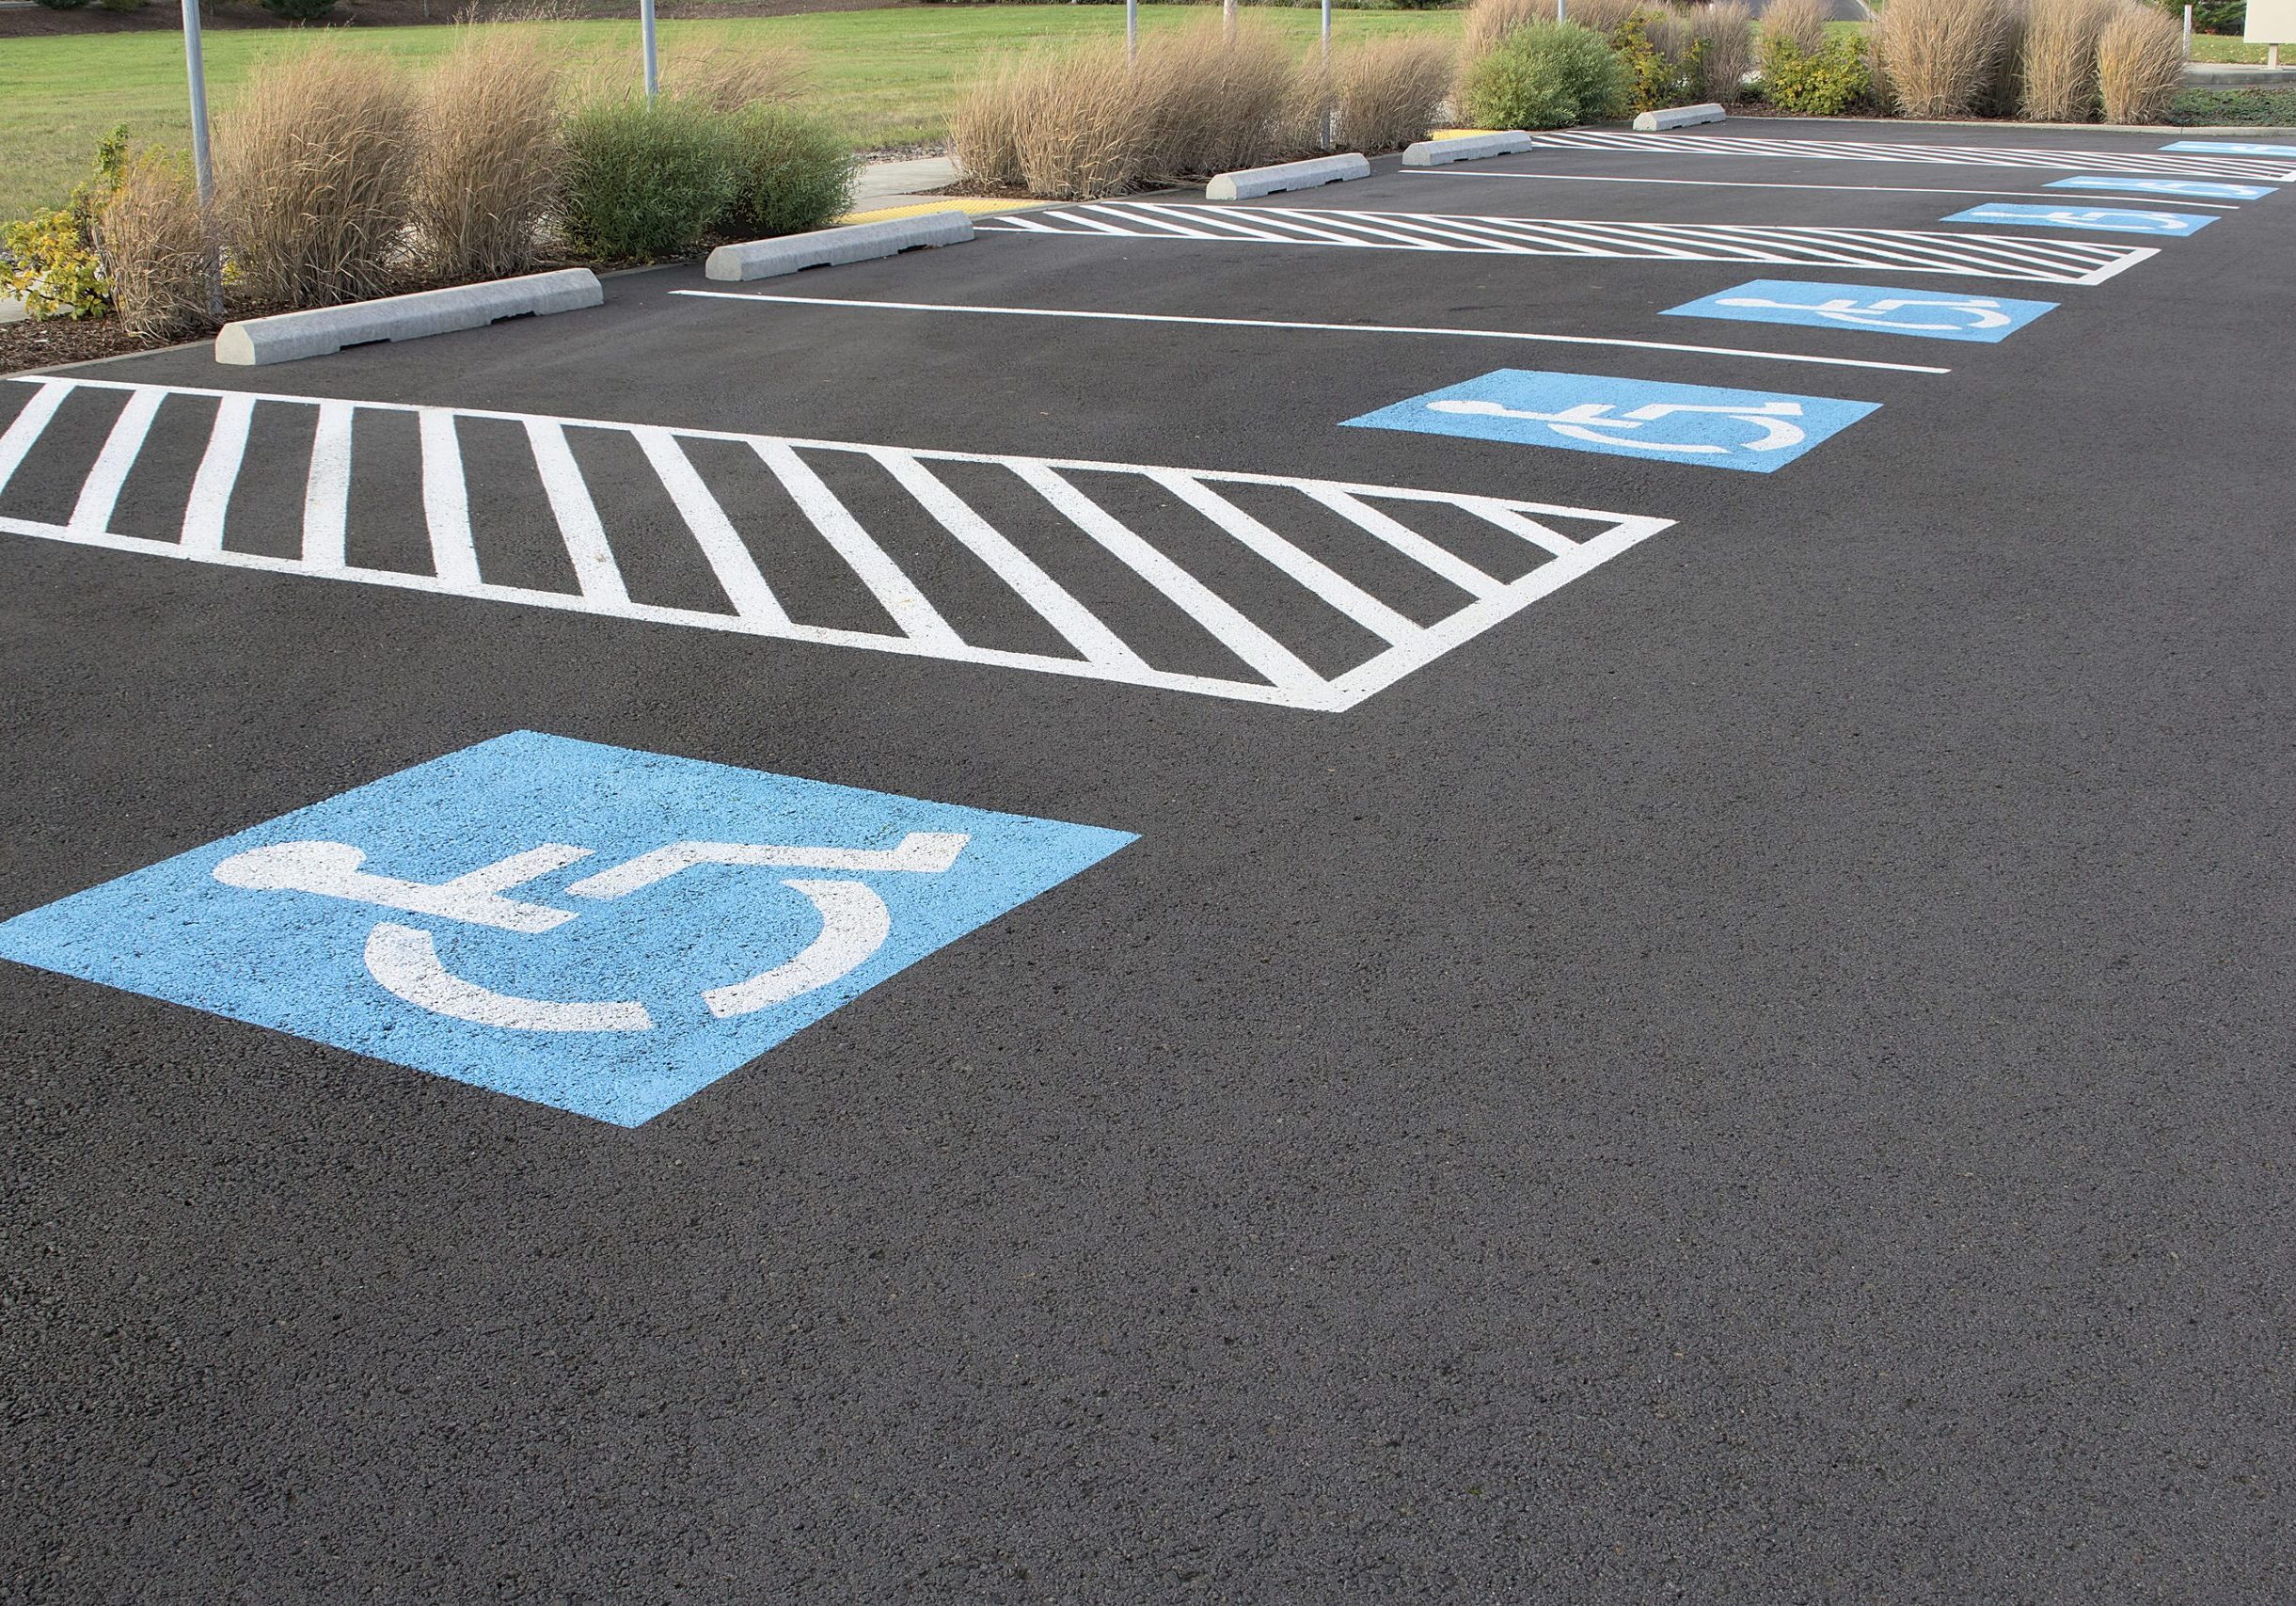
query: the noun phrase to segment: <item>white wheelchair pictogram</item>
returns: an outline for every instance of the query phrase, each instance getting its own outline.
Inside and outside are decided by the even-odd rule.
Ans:
[[[1801,444],[1808,437],[1801,426],[1784,421],[1803,414],[1800,402],[1775,402],[1749,405],[1650,404],[1616,414],[1610,403],[1582,403],[1558,412],[1514,409],[1494,402],[1475,400],[1442,400],[1427,404],[1430,410],[1457,415],[1489,416],[1544,422],[1560,436],[1604,445],[1656,453],[1710,455],[1772,452]],[[1757,437],[1738,447],[1710,442],[1684,442],[1655,439],[1630,433],[1678,414],[1717,415],[1743,421],[1757,430]]]
[[[544,843],[440,883],[425,883],[366,872],[364,851],[340,841],[305,840],[276,844],[233,855],[213,867],[215,881],[242,889],[309,894],[525,935],[547,933],[578,917],[578,911],[517,900],[505,893],[592,855],[592,848]],[[502,994],[451,974],[440,959],[431,930],[382,919],[369,932],[362,956],[369,974],[385,991],[426,1011],[488,1026],[548,1032],[644,1031],[656,1024],[640,1000],[552,1000]],[[834,983],[874,957],[892,931],[891,912],[874,888],[858,879],[804,877],[781,881],[811,902],[822,922],[818,934],[792,958],[763,972],[701,992],[701,1002],[720,1021],[749,1015]],[[943,873],[952,867],[971,837],[963,833],[911,833],[891,850],[683,841],[668,844],[568,884],[568,896],[597,900],[619,899],[700,865],[853,872]]]
[[[2085,210],[2067,209],[2039,212],[2030,221],[2071,227],[2101,227],[2127,232],[2155,232],[2174,234],[2182,232],[2186,226],[2184,219],[2175,215],[2124,210]]]
[[[1725,296],[1715,304],[1724,307],[1806,312],[1852,326],[1924,332],[1979,331],[2007,326],[2015,322],[1997,300],[1980,297],[1952,298],[1905,297],[1862,301],[1842,295],[1815,303],[1794,302],[1750,296],[1740,297]],[[1967,315],[1944,317],[1940,322],[1892,316],[1910,310],[1923,313]]]

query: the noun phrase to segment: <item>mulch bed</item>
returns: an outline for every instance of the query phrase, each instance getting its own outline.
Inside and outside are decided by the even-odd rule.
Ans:
[[[170,342],[144,340],[128,333],[115,317],[83,319],[42,319],[0,325],[0,374],[90,360],[95,358],[157,348]]]

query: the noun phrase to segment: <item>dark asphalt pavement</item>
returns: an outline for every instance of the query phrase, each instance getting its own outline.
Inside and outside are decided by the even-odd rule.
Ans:
[[[2296,1042],[2288,812],[2296,775],[2296,567],[2287,483],[2296,200],[2206,207],[2130,195],[2066,204],[2214,213],[2190,239],[1940,222],[1987,199],[2057,205],[2051,169],[1553,150],[1227,207],[2003,234],[2160,252],[2095,285],[1763,262],[1657,261],[1022,233],[732,289],[758,294],[1476,329],[1734,348],[1742,355],[1385,333],[997,316],[703,298],[698,267],[613,278],[606,309],[257,371],[186,350],[76,370],[72,378],[1338,482],[1673,522],[1343,709],[0,535],[2,919],[505,732],[526,730],[1137,834],[1138,842],[916,963],[644,1124],[625,1128],[90,981],[0,962],[0,1056],[9,1067],[5,1599],[28,1601],[2260,1602],[2296,1598]],[[1508,367],[1879,404],[1774,474],[1340,423]],[[1658,314],[1756,278],[1844,281],[2057,303],[2000,345]],[[628,437],[570,431],[635,602],[721,610]],[[472,421],[461,437],[487,578],[567,595],[566,555],[511,421]],[[1325,675],[1379,649],[1144,493],[1107,501]],[[412,413],[393,412],[350,481],[352,561],[414,565],[426,528]],[[226,547],[289,560],[316,409],[262,405]],[[0,499],[0,518],[65,526],[126,393],[77,389]],[[112,517],[122,534],[180,523],[215,402],[168,400]],[[983,580],[908,531],[886,543],[970,640],[1046,655],[1042,620],[994,621]],[[1734,134],[2154,152],[2159,135],[1732,121]],[[1085,600],[1160,669],[1236,676],[1181,618],[1126,614],[1112,579]],[[1349,574],[1422,626],[1460,600],[1358,553]],[[825,627],[882,631],[867,595],[791,581]],[[1491,534],[1449,503],[1417,529],[1473,563]],[[889,533],[898,500],[820,469]],[[0,430],[35,390],[0,382]],[[1949,371],[1771,361],[1762,352]]]

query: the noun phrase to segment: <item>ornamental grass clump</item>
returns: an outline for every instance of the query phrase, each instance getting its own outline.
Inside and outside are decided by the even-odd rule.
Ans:
[[[372,296],[389,288],[408,227],[409,179],[413,168],[415,99],[402,77],[370,58],[324,45],[272,59],[253,74],[240,101],[217,120],[217,225],[245,293],[258,301],[298,307],[321,306]]]
[[[1940,119],[1968,117],[1994,87],[2000,59],[2009,41],[2017,12],[2003,0],[1888,0],[1875,26],[1875,40],[1897,110],[1907,117]]]
[[[1462,92],[1463,110],[1473,126],[1498,129],[1532,129],[1560,127],[1621,115],[1628,101],[1627,73],[1607,39],[1574,24],[1536,23],[1519,28],[1470,65]]]
[[[2113,0],[2032,0],[2021,49],[2019,116],[2034,121],[2088,121],[2096,116],[2098,99],[2098,39],[2114,12]]]
[[[1692,43],[1703,49],[1702,63],[1707,90],[1715,100],[1733,103],[1745,99],[1746,80],[1755,65],[1755,46],[1751,8],[1742,0],[1720,0],[1689,12],[1689,36]]]
[[[496,24],[466,24],[462,40],[423,82],[408,187],[408,211],[415,254],[426,274],[461,281],[502,277],[530,270],[539,253],[538,233],[563,186],[567,154],[562,130],[562,69],[530,34]]]
[[[2105,121],[2116,123],[2151,123],[2163,121],[2181,84],[2184,66],[2180,25],[2162,12],[2131,0],[2118,8],[2101,28],[2098,39],[2098,87]]]
[[[1780,40],[1790,43],[1804,56],[1817,54],[1827,37],[1826,24],[1830,16],[1829,8],[1821,0],[1775,0],[1760,16],[1760,33],[1765,49]]]
[[[136,337],[151,340],[182,340],[214,326],[209,302],[210,259],[195,183],[186,158],[182,153],[147,151],[127,163],[96,215],[94,233],[109,277],[113,303],[123,326]]]
[[[1173,179],[1203,175],[1258,165],[1296,152],[1311,141],[1300,126],[1309,117],[1302,66],[1290,42],[1258,19],[1242,19],[1231,35],[1214,19],[1207,19],[1145,38],[1130,90],[1141,123],[1136,173],[1146,179]],[[1322,106],[1318,100],[1311,115],[1320,122]]]
[[[1455,68],[1454,52],[1439,40],[1401,36],[1355,46],[1335,56],[1330,75],[1330,90],[1338,143],[1345,149],[1371,152],[1394,150],[1426,138],[1440,115]]]

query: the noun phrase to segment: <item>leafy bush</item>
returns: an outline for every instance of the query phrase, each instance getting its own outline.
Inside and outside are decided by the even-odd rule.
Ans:
[[[2180,87],[2184,66],[2181,26],[2159,10],[2127,0],[2103,26],[2098,38],[2099,91],[2105,120],[2115,123],[2149,123],[2162,120]]]
[[[604,101],[582,108],[566,124],[568,161],[562,202],[565,226],[571,241],[587,254],[611,260],[647,260],[689,252],[734,203],[736,192],[736,171],[717,120],[705,107],[667,96],[651,105],[642,101]]]
[[[2239,35],[2243,32],[2246,8],[2245,0],[2199,0],[2194,8],[2194,32],[2215,35]]]
[[[88,0],[39,0],[39,4],[47,8],[57,10],[66,10],[79,8],[87,4]]]
[[[102,315],[111,309],[111,285],[95,244],[94,219],[120,180],[126,164],[128,130],[119,124],[97,145],[92,177],[74,187],[64,208],[23,221],[0,225],[0,291],[24,303],[32,317],[83,318]]]
[[[1517,28],[1469,67],[1463,92],[1465,114],[1474,126],[1496,129],[1550,128],[1617,116],[1627,103],[1627,73],[1605,38],[1575,24],[1534,23]]]
[[[2296,90],[2256,87],[2205,90],[2186,90],[2177,95],[2165,119],[2168,123],[2195,127],[2240,125],[2280,127],[2296,126]]]
[[[180,153],[147,152],[126,167],[99,214],[96,231],[119,318],[130,331],[144,338],[166,340],[184,338],[213,326],[208,301],[209,258],[197,193],[186,158]]]
[[[1815,51],[1806,52],[1783,35],[1765,40],[1762,72],[1766,98],[1781,110],[1813,117],[1836,117],[1868,100],[1874,87],[1866,57],[1856,39],[1838,37],[1826,40]]]
[[[538,227],[557,199],[566,166],[559,109],[560,70],[528,30],[512,31],[491,24],[464,24],[458,45],[426,79],[418,116],[407,206],[417,253],[425,269],[443,278],[468,280],[526,272],[536,259]]]
[[[312,21],[324,16],[334,9],[337,0],[260,0],[262,8],[273,15],[287,21]]]
[[[386,291],[406,226],[416,104],[404,80],[368,58],[325,45],[273,58],[250,77],[239,102],[217,121],[217,218],[226,246],[247,289],[257,299],[307,308],[365,298]]]
[[[148,0],[98,0],[98,4],[104,10],[120,13],[130,12],[142,8]]]
[[[847,142],[829,123],[782,106],[761,103],[736,116],[727,132],[736,191],[724,223],[729,231],[749,237],[766,237],[819,228],[847,210],[857,161]]]
[[[1653,40],[1645,18],[1639,12],[1619,25],[1611,36],[1611,43],[1625,72],[1631,110],[1639,112],[1699,103],[1705,98],[1705,42],[1687,38],[1686,27],[1677,54],[1668,52]]]
[[[73,211],[68,208],[23,221],[0,225],[0,291],[24,303],[31,317],[76,319],[102,315],[110,309],[110,288],[101,262]]]

